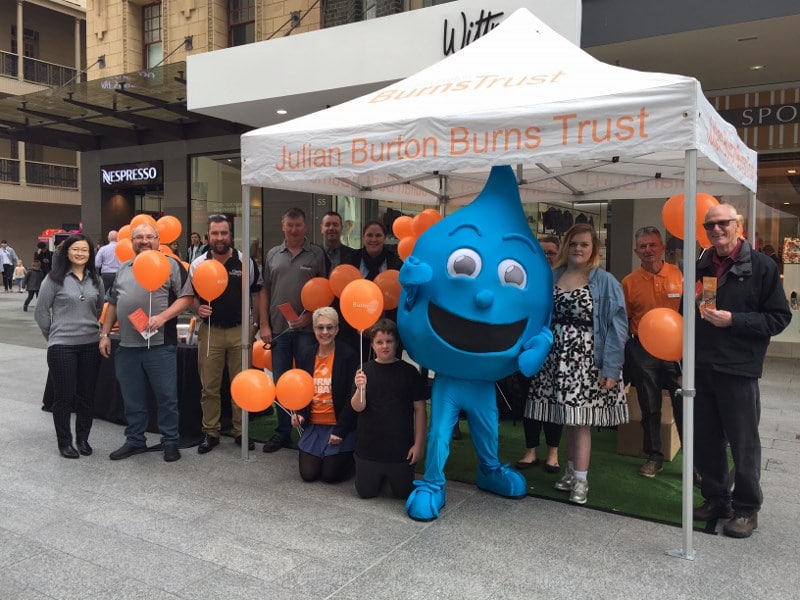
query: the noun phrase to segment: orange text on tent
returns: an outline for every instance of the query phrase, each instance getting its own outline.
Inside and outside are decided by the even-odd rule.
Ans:
[[[353,138],[351,148],[352,164],[361,164],[369,162],[375,163],[396,160],[402,160],[433,157],[438,155],[438,140],[432,136],[405,138],[399,134],[394,140],[387,142],[369,142],[364,138]]]
[[[635,137],[644,138],[650,137],[645,128],[646,121],[649,115],[643,106],[637,115],[623,115],[615,118],[581,120],[576,113],[553,116],[553,121],[561,121],[562,138],[561,145],[610,142],[613,138],[619,141],[626,141]]]
[[[282,148],[280,160],[275,165],[276,170],[280,171],[289,170],[301,170],[314,167],[318,167],[341,166],[341,149],[335,146],[330,148],[316,148],[309,144],[303,144],[299,150],[291,151],[284,145]]]
[[[498,129],[487,131],[471,131],[464,127],[453,127],[450,131],[450,155],[457,156],[469,153],[480,154],[489,152],[506,151],[513,149],[518,150],[523,148],[536,149],[541,143],[541,138],[537,135],[540,131],[539,127],[532,126],[522,130],[518,128]]]

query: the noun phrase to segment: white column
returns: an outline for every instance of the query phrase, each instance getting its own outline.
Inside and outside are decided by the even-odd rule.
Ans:
[[[23,0],[18,0],[17,3],[16,38],[17,45],[18,65],[18,81],[24,81],[24,38],[23,15]]]
[[[81,21],[79,18],[75,18],[74,47],[74,63],[77,75],[74,81],[75,83],[79,83],[82,79],[81,74]]]

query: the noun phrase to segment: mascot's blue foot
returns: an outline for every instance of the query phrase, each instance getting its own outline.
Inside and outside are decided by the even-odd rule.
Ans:
[[[445,492],[444,487],[421,480],[414,481],[415,488],[408,497],[406,504],[407,513],[410,518],[420,521],[430,521],[438,518],[440,510],[445,504]]]
[[[494,493],[498,495],[510,498],[521,498],[526,496],[527,488],[527,481],[519,472],[510,468],[509,465],[503,465],[496,469],[486,469],[482,466],[479,466],[477,476],[477,488]]]

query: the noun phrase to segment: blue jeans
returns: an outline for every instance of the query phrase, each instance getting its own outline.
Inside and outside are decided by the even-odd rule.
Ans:
[[[301,355],[312,351],[317,342],[312,332],[300,330],[289,330],[275,337],[271,345],[272,355],[273,376],[276,383],[282,374],[291,369],[293,360]],[[291,434],[291,427],[290,416],[278,407],[277,412],[278,423],[274,433],[287,437]]]
[[[147,382],[149,381],[157,403],[158,427],[162,435],[161,444],[179,444],[179,421],[177,389],[176,345],[162,345],[149,347],[118,347],[115,356],[115,364],[116,376],[122,392],[127,426],[125,430],[126,442],[130,445],[139,447],[147,445],[145,434],[148,424],[148,407]]]

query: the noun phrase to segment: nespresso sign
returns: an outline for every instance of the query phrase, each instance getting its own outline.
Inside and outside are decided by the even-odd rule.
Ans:
[[[128,187],[145,185],[160,184],[163,180],[163,161],[150,161],[152,162],[109,166],[101,167],[101,171],[102,185],[106,186],[121,187]]]
[[[775,125],[782,125],[800,122],[800,103],[795,103],[791,104],[771,105],[729,110],[720,110],[719,113],[724,119],[736,127],[741,128]]]

